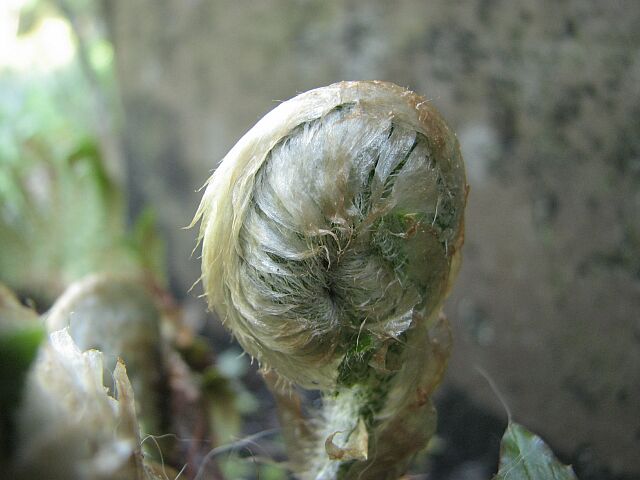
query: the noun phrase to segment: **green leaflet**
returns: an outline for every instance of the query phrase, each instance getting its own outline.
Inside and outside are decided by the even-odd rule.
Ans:
[[[566,466],[560,463],[543,440],[517,423],[510,422],[502,439],[499,471],[492,480],[578,480],[571,466]]]

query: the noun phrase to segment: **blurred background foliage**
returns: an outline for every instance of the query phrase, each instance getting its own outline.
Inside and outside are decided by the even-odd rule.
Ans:
[[[232,409],[212,407],[209,417],[225,440],[275,427],[274,407],[246,358],[239,356],[221,327],[205,315],[198,288],[187,294],[198,276],[194,231],[185,231],[201,194],[195,193],[226,152],[260,116],[295,93],[341,80],[381,79],[409,87],[432,99],[459,134],[471,186],[464,265],[446,310],[453,322],[456,346],[440,404],[440,443],[433,446],[435,461],[417,460],[416,473],[431,468],[437,478],[484,478],[495,469],[497,448],[505,421],[501,406],[474,367],[480,366],[495,379],[517,419],[543,435],[567,459],[576,464],[580,478],[635,478],[640,472],[637,450],[640,431],[640,216],[640,7],[634,0],[602,1],[465,0],[453,1],[267,0],[250,4],[209,0],[3,0],[0,4],[0,279],[40,312],[45,312],[69,284],[95,271],[143,275],[160,290],[181,318],[172,328],[171,342],[205,390],[233,398]],[[240,443],[214,456],[229,477],[283,478],[281,466],[236,460],[259,455],[262,447],[278,459],[282,448],[271,435],[258,446]]]
[[[27,369],[36,359],[38,346],[45,334],[36,310],[44,314],[42,319],[58,324],[53,330],[68,324],[74,340],[81,349],[98,348],[107,354],[108,376],[117,357],[126,359],[139,403],[144,407],[143,433],[161,436],[142,439],[148,458],[175,465],[186,459],[193,464],[180,473],[192,478],[197,474],[218,477],[220,470],[230,474],[226,478],[252,477],[256,472],[264,478],[284,478],[282,467],[246,464],[233,444],[224,450],[219,471],[214,456],[203,464],[203,457],[214,447],[236,441],[243,432],[243,416],[257,411],[259,401],[240,381],[248,372],[248,360],[223,340],[219,369],[208,340],[198,335],[198,320],[183,320],[182,312],[167,290],[166,249],[158,233],[154,208],[143,207],[130,217],[124,190],[125,181],[118,129],[122,127],[113,68],[113,53],[97,3],[88,1],[15,1],[0,4],[0,319],[0,467],[4,475],[11,455],[25,453],[25,438],[18,438],[19,406]],[[42,436],[26,440],[45,445],[39,457],[33,457],[27,470],[13,472],[20,478],[29,478],[53,460],[46,451],[51,429],[44,427]],[[48,473],[57,476],[74,457],[59,451],[60,469]],[[155,379],[140,381],[140,362],[152,364],[144,369]],[[85,442],[95,441],[92,423],[87,422]],[[50,398],[50,404],[60,400],[58,415],[65,419],[64,399]],[[123,478],[134,478],[133,470],[108,473]],[[71,441],[70,433],[54,425],[56,434]],[[163,465],[163,475],[177,475],[179,471]],[[185,435],[162,438],[165,429]],[[4,285],[18,293],[23,306]],[[25,398],[38,404],[30,391]],[[104,386],[115,395],[109,380]],[[139,331],[153,327],[145,336]],[[170,385],[168,376],[179,385]]]
[[[153,214],[149,211],[140,217],[130,233],[126,233],[126,208],[121,189],[115,182],[116,174],[114,159],[105,156],[113,152],[113,138],[104,134],[113,130],[113,117],[118,110],[107,106],[107,98],[113,97],[112,49],[97,26],[95,12],[89,9],[91,2],[10,2],[3,3],[0,50],[0,203],[0,241],[3,251],[0,257],[0,278],[23,294],[42,301],[40,308],[46,308],[70,282],[95,271],[120,271],[139,268],[139,264],[153,270],[159,280],[163,279],[163,252],[160,242],[152,238]]]

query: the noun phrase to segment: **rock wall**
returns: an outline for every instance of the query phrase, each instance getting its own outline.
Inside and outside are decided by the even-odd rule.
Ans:
[[[297,92],[341,80],[374,79],[393,81],[430,97],[458,133],[467,163],[470,186],[465,259],[458,284],[446,308],[455,326],[456,346],[447,382],[469,392],[475,400],[497,411],[500,404],[474,367],[483,367],[496,382],[517,419],[548,439],[553,446],[569,454],[584,452],[619,472],[640,472],[640,214],[640,3],[633,0],[537,1],[518,0],[418,1],[305,1],[265,0],[253,3],[194,0],[112,0],[104,3],[115,47],[119,85],[126,118],[123,131],[133,209],[148,201],[159,211],[168,239],[175,290],[183,292],[198,278],[198,259],[188,261],[196,232],[179,230],[190,222],[201,194],[195,193],[229,148],[263,114]]]

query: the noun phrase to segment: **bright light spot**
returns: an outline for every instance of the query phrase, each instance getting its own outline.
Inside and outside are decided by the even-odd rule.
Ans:
[[[110,43],[103,40],[98,42],[90,49],[89,54],[91,63],[96,70],[101,71],[108,69],[112,62],[114,54],[113,49]]]
[[[46,72],[57,69],[70,63],[75,55],[75,47],[70,26],[67,21],[60,18],[51,17],[43,19],[33,32],[19,37],[17,35],[20,8],[25,4],[25,0],[1,0],[0,5],[0,71],[5,69],[21,71],[30,70],[36,70]]]

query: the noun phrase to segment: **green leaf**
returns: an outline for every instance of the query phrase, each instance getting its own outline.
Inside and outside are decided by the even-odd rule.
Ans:
[[[500,461],[500,468],[493,480],[578,480],[571,467],[561,464],[556,458],[551,450],[541,438],[514,422],[510,422],[502,439]]]
[[[35,311],[22,306],[10,290],[0,284],[0,471],[4,471],[2,466],[12,451],[15,434],[14,415],[22,395],[24,381],[30,366],[36,356],[39,346],[45,335],[44,329]]]
[[[13,408],[18,402],[23,382],[23,378],[36,355],[39,346],[44,336],[43,327],[30,325],[10,332],[0,332],[0,404]]]

